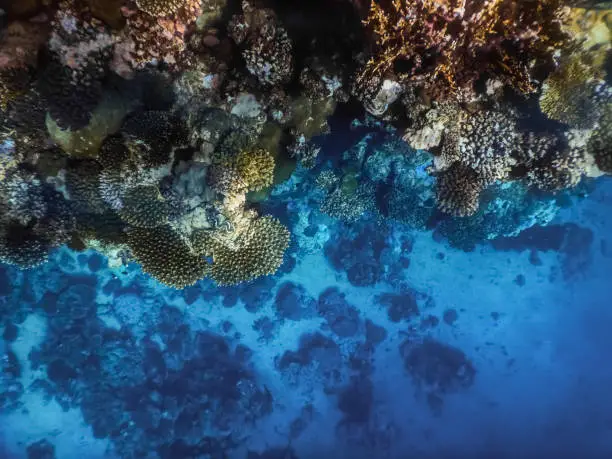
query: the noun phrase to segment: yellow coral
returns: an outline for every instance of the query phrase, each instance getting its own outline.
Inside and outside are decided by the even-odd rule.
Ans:
[[[594,93],[596,81],[593,68],[583,62],[581,56],[577,55],[572,57],[556,71],[548,77],[543,86],[539,102],[542,112],[552,119],[577,127],[589,127],[593,124],[595,112],[594,105]]]
[[[277,220],[269,216],[253,219],[248,227],[235,242],[235,247],[230,247],[212,237],[211,244],[213,256],[213,262],[210,276],[220,285],[231,285],[249,281],[261,276],[274,274],[282,263],[284,254],[289,244],[290,234],[287,228]]]
[[[149,14],[153,16],[159,17],[168,16],[175,13],[179,8],[183,5],[184,1],[178,0],[137,0],[136,3],[139,8]]]
[[[244,151],[239,154],[236,159],[236,170],[238,174],[244,182],[246,187],[246,191],[258,191],[272,185],[273,181],[275,161],[271,153],[263,149],[259,149],[254,151]]]
[[[612,9],[596,10],[591,10],[583,8],[571,8],[566,25],[568,32],[579,41],[584,49],[587,50],[599,45],[609,47],[612,40]]]

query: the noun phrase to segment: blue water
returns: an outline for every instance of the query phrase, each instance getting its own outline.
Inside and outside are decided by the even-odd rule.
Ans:
[[[49,262],[27,272],[0,264],[0,348],[3,370],[0,382],[0,458],[71,458],[430,458],[612,458],[612,333],[612,180],[590,181],[588,195],[561,209],[547,226],[534,226],[520,234],[459,248],[434,229],[414,229],[402,223],[368,214],[348,224],[319,212],[320,201],[305,171],[298,171],[290,183],[279,187],[264,208],[291,228],[292,242],[279,273],[245,285],[219,288],[206,280],[180,291],[167,288],[142,273],[137,265],[110,267],[107,258],[92,251],[77,253],[64,247],[54,251]]]

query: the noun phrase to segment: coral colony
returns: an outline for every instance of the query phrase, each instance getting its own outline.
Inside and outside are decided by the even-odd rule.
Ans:
[[[66,244],[75,249],[91,248],[140,263],[144,271],[169,286],[182,288],[208,276],[221,285],[248,281],[276,271],[290,242],[289,230],[279,220],[256,210],[249,196],[258,192],[265,198],[272,185],[282,182],[296,163],[310,169],[317,164],[318,145],[312,140],[329,132],[327,121],[340,104],[359,103],[368,114],[393,126],[406,143],[398,147],[401,162],[412,163],[424,149],[432,156],[426,172],[435,178],[433,195],[437,209],[453,216],[472,216],[479,211],[482,195],[489,187],[509,183],[532,190],[555,191],[576,187],[582,177],[612,173],[612,89],[607,82],[608,45],[598,42],[597,30],[607,17],[554,0],[515,2],[500,0],[395,0],[353,5],[349,0],[332,5],[343,18],[333,31],[326,23],[313,29],[293,21],[287,8],[249,2],[154,0],[124,1],[67,0],[56,3],[28,1],[8,9],[0,50],[0,94],[4,144],[0,174],[0,260],[26,268],[45,262],[51,249]],[[323,171],[324,212],[349,220],[376,208],[375,183],[358,170],[360,158],[348,170]],[[409,209],[390,209],[389,216],[409,220],[423,218],[423,205],[413,198]],[[410,170],[396,171],[396,180],[402,181]]]
[[[550,223],[561,203],[586,195],[590,178],[612,174],[612,12],[596,1],[544,0],[329,0],[323,1],[233,0],[7,0],[0,15],[0,261],[14,272],[29,272],[43,266],[60,249],[91,256],[90,265],[105,259],[116,272],[136,265],[152,279],[187,296],[200,284],[212,289],[241,288],[290,270],[297,253],[323,252],[335,271],[346,271],[351,286],[371,286],[382,280],[393,283],[411,250],[410,238],[395,234],[399,252],[378,228],[399,223],[414,231],[434,230],[452,246],[469,251],[482,241],[516,236],[534,226]],[[229,380],[237,384],[225,415],[249,423],[269,412],[273,403],[221,337],[197,331],[178,344],[184,365],[142,368],[136,364],[158,349],[149,335],[147,345],[125,344],[122,356],[103,352],[113,339],[100,339],[96,365],[111,378],[98,384],[78,356],[59,355],[63,341],[81,347],[75,323],[89,323],[91,335],[100,335],[100,323],[88,322],[97,286],[84,279],[57,292],[46,303],[68,312],[48,319],[58,334],[39,348],[35,365],[45,365],[63,404],[81,397],[83,414],[98,438],[112,436],[121,457],[145,457],[144,445],[168,440],[152,440],[154,430],[176,422],[167,435],[185,439],[198,411],[211,409],[200,393],[220,394]],[[285,320],[300,320],[310,314],[324,318],[335,336],[353,336],[361,326],[376,342],[386,331],[357,321],[357,310],[332,286],[315,301],[300,285],[287,281],[277,290],[276,305]],[[145,428],[114,414],[103,420],[95,409],[106,393],[136,387],[148,377],[162,387],[200,379],[196,386],[184,386],[184,397],[192,397],[192,418],[174,406],[161,408]],[[430,394],[433,401],[445,387],[471,385],[476,372],[462,352],[431,339],[415,345],[408,338],[401,352],[406,369],[439,389]],[[319,332],[300,337],[300,351],[286,352],[278,363],[280,370],[296,362],[308,366],[317,353],[340,354],[338,344]],[[387,293],[378,297],[395,323],[416,315],[425,299],[417,293],[407,302]],[[295,209],[307,205],[350,228],[321,243],[319,227]],[[171,305],[148,305],[166,336],[181,336],[185,321]],[[422,359],[432,351],[454,364],[445,383],[427,380],[435,373]],[[260,320],[255,324],[264,342],[277,324]],[[224,375],[224,382],[207,380],[208,363]],[[379,259],[393,256],[397,272],[380,266]],[[67,382],[74,376],[88,386],[87,394]],[[358,231],[349,229],[366,214],[371,221]],[[52,446],[37,442],[29,446],[39,455]],[[232,448],[236,439],[229,436],[214,448]],[[198,457],[167,450],[161,457]],[[297,300],[311,305],[310,312],[293,308]],[[228,293],[223,301],[229,307],[238,301]],[[290,202],[278,197],[283,193],[299,197]],[[2,405],[9,406],[12,396],[3,394]],[[359,255],[345,248],[360,245]],[[126,302],[125,321],[132,320]],[[119,428],[130,435],[114,435]]]

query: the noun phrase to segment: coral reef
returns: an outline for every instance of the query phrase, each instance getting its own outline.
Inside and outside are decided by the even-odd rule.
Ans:
[[[160,281],[182,289],[209,275],[218,284],[235,284],[273,273],[280,267],[290,242],[287,227],[264,210],[280,184],[292,176],[300,183],[305,169],[315,169],[314,199],[324,214],[356,225],[364,214],[396,220],[420,229],[437,225],[436,208],[454,219],[478,217],[491,200],[489,194],[512,182],[542,192],[557,192],[577,186],[583,178],[611,173],[608,130],[612,95],[609,83],[605,15],[563,6],[559,0],[545,0],[516,4],[504,0],[466,1],[393,0],[378,2],[334,2],[328,6],[336,17],[322,18],[317,28],[307,26],[315,7],[300,6],[297,11],[277,3],[155,0],[118,1],[66,0],[42,4],[36,1],[9,15],[0,39],[0,107],[1,111],[0,202],[3,212],[0,251],[2,259],[27,267],[43,262],[51,249],[68,242],[73,248],[97,248],[119,262],[133,259]],[[350,129],[371,132],[354,147],[335,157],[328,156],[325,137],[344,114],[358,118],[370,113]],[[382,275],[368,263],[351,267],[350,276],[356,284],[375,282]],[[314,248],[325,243],[314,224],[303,227]]]
[[[417,85],[437,98],[447,97],[468,98],[475,92],[474,84],[483,76],[499,80],[520,92],[532,92],[536,84],[530,74],[531,60],[552,61],[553,50],[563,47],[567,38],[562,29],[565,12],[561,1],[549,0],[517,4],[503,0],[485,1],[476,0],[439,2],[424,0],[393,0],[382,2],[372,2],[365,23],[371,34],[372,54],[359,79],[374,82],[376,78],[383,79],[392,73],[396,74],[399,81]]]

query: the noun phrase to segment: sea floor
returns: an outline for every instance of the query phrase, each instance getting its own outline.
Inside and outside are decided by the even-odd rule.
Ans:
[[[112,270],[68,249],[60,249],[49,264],[24,274],[6,268],[5,309],[18,333],[5,333],[4,347],[17,358],[19,370],[10,383],[20,382],[23,388],[0,417],[0,458],[25,458],[28,445],[44,439],[53,444],[57,459],[129,457],[125,445],[117,449],[117,435],[96,435],[77,398],[65,403],[66,394],[85,393],[61,387],[56,378],[46,390],[39,381],[47,379],[51,357],[37,359],[33,356],[55,331],[44,305],[46,292],[84,276],[97,278],[96,317],[109,329],[129,331],[136,346],[165,340],[157,326],[161,306],[181,311],[185,334],[210,331],[224,337],[271,402],[264,415],[225,426],[242,439],[228,457],[267,457],[330,458],[612,458],[612,181],[600,181],[592,195],[563,211],[553,223],[566,232],[562,249],[543,251],[538,240],[496,249],[487,243],[468,253],[454,249],[431,233],[411,231],[398,225],[385,226],[388,257],[403,263],[393,276],[387,273],[373,285],[357,286],[347,280],[347,273],[333,268],[328,256],[330,244],[340,244],[347,227],[326,227],[328,219],[321,220],[315,237],[298,241],[292,255],[296,265],[247,289],[216,289],[205,283],[183,293],[164,288],[135,269]],[[221,435],[217,426],[205,435]],[[101,416],[113,407],[100,405]],[[207,457],[203,449],[196,455],[179,457]]]

